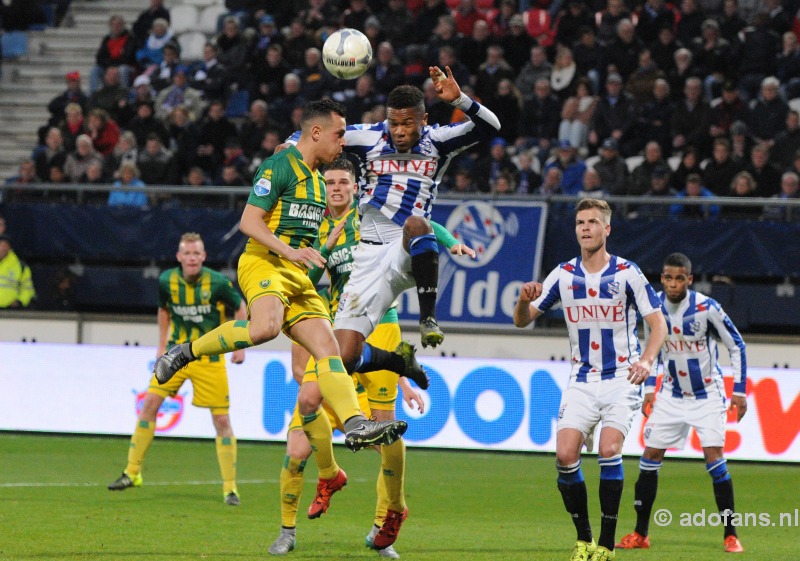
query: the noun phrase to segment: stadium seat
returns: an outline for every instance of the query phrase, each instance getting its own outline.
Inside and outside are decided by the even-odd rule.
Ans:
[[[198,31],[209,34],[215,33],[217,30],[217,24],[220,16],[221,16],[229,12],[224,6],[215,4],[205,7],[201,12],[197,28]]]
[[[705,170],[710,161],[710,158],[705,158],[707,159],[702,160],[699,165],[701,170]]]
[[[214,0],[183,0],[183,5],[190,5],[200,7],[206,7],[215,4],[220,4]]]
[[[227,101],[226,113],[225,114],[227,118],[235,118],[244,117],[247,115],[249,108],[249,94],[247,90],[237,90],[230,94]]]
[[[625,159],[626,164],[629,172],[633,172],[633,170],[641,164],[644,160],[644,156],[632,156]]]
[[[178,42],[181,48],[181,56],[184,61],[191,61],[202,60],[203,56],[203,50],[205,45],[208,40],[205,34],[195,31],[189,31],[178,36]]]
[[[194,30],[197,24],[198,18],[198,12],[196,7],[184,4],[176,6],[170,10],[171,22],[171,28],[175,34],[180,34],[185,32]]]
[[[682,156],[678,155],[677,156],[673,156],[668,159],[668,164],[672,170],[672,171],[676,171],[680,165],[681,161],[681,157]]]
[[[795,98],[788,101],[788,104],[791,110],[795,111],[800,112],[800,98]]]
[[[0,40],[2,43],[2,52],[3,58],[17,58],[26,55],[28,51],[28,42],[27,33],[20,31],[12,31],[4,33],[0,36]]]

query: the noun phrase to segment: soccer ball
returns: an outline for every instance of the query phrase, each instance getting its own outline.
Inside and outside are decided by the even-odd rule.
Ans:
[[[325,42],[322,49],[323,63],[330,73],[341,79],[354,79],[362,75],[367,69],[372,58],[372,47],[367,37],[357,29],[345,28],[337,31],[330,35]]]

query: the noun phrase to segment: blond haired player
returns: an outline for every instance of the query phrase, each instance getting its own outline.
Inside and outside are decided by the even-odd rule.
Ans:
[[[159,278],[159,306],[158,315],[159,337],[158,357],[166,350],[206,333],[223,323],[226,318],[226,307],[235,310],[234,318],[238,321],[246,320],[246,305],[227,277],[203,266],[206,256],[202,238],[197,233],[184,233],[180,240],[176,258],[180,266],[164,271]],[[129,447],[127,465],[121,476],[107,487],[110,491],[142,486],[142,464],[154,437],[158,411],[167,396],[175,396],[186,380],[191,380],[193,387],[193,405],[210,409],[217,436],[216,441],[217,454],[223,481],[223,493],[226,504],[236,506],[240,503],[236,482],[236,465],[237,447],[229,416],[229,393],[225,362],[223,356],[209,356],[193,362],[162,386],[153,378],[147,391]],[[237,350],[232,354],[231,361],[237,364],[244,362],[244,350]]]

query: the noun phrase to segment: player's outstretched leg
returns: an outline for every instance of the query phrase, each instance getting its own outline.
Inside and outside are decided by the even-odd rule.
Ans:
[[[401,420],[381,421],[375,421],[367,419],[363,417],[355,417],[347,420],[344,424],[345,431],[345,445],[351,450],[355,452],[367,447],[375,445],[387,445],[391,444],[401,437],[406,431],[408,427],[407,423]]]
[[[430,346],[435,347],[443,342],[444,336],[436,320],[435,308],[438,291],[438,253],[439,249],[436,237],[430,226],[424,218],[412,216],[407,219],[404,225],[404,236],[408,241],[408,251],[411,257],[411,271],[415,280],[420,308],[420,326],[421,342],[424,347]]]
[[[426,390],[428,389],[430,382],[426,372],[418,362],[415,355],[416,351],[415,347],[407,341],[401,341],[394,352],[398,355],[403,358],[404,364],[404,369],[402,375],[415,382],[421,389]]]
[[[429,380],[424,370],[415,358],[416,349],[412,344],[402,340],[393,352],[378,348],[366,342],[363,345],[361,354],[358,360],[352,368],[352,372],[367,373],[383,370],[388,370],[412,380],[423,390],[428,388]]]
[[[180,345],[176,345],[171,348],[156,361],[153,372],[159,384],[165,384],[180,370],[185,367],[195,359],[191,349],[191,343],[185,343]]]

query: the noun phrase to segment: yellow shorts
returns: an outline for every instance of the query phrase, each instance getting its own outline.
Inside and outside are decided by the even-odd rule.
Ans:
[[[248,312],[254,301],[264,296],[276,296],[283,302],[285,309],[282,328],[285,332],[300,320],[315,317],[324,318],[330,321],[330,315],[327,307],[308,277],[307,270],[278,256],[270,254],[266,255],[243,253],[238,262],[238,281],[248,303]]]
[[[229,409],[229,389],[225,361],[211,362],[202,358],[189,364],[184,368],[180,370],[164,385],[159,385],[154,375],[147,391],[165,398],[169,396],[174,397],[187,379],[191,380],[193,388],[193,397],[192,404],[198,407],[210,408],[212,415],[227,414]]]
[[[371,412],[369,402],[366,391],[358,382],[354,375],[353,380],[357,395],[360,408],[365,417],[370,418]],[[328,416],[332,427],[344,433],[343,423],[338,418],[332,408],[328,406],[327,402],[323,401],[322,406],[324,411]],[[299,410],[299,406],[296,404],[288,431],[297,430],[302,429],[302,422]],[[303,382],[317,382],[317,376],[312,358],[309,362],[309,368],[304,375]]]
[[[356,375],[360,383],[366,390],[371,410],[381,410],[394,411],[398,392],[397,386],[398,382],[398,374],[385,370],[363,374],[357,373]],[[397,347],[401,340],[401,331],[398,323],[382,323],[377,325],[375,329],[366,341],[377,348],[392,351]]]

